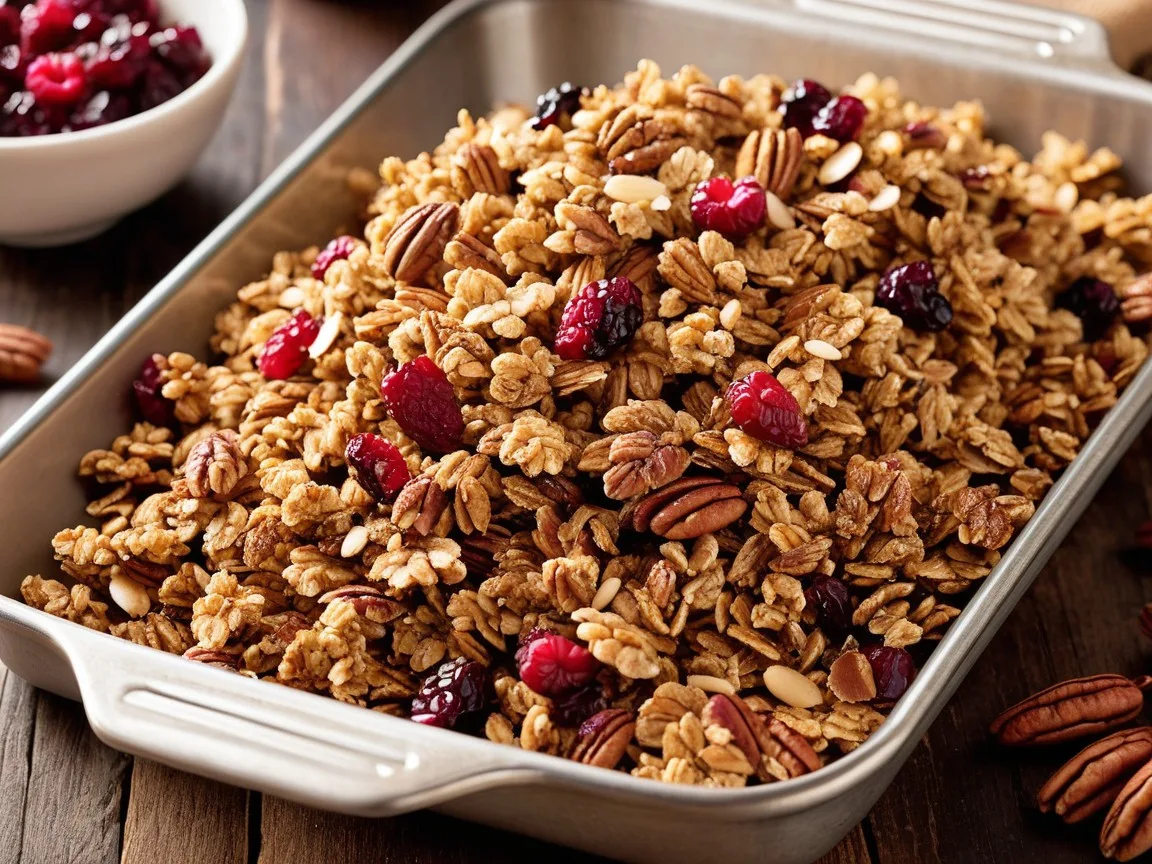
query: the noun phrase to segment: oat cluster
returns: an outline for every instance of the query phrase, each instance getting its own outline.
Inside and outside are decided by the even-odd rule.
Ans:
[[[22,589],[30,605],[116,637],[402,717],[424,679],[461,656],[487,667],[493,694],[472,728],[493,740],[672,782],[728,787],[795,777],[855,748],[883,722],[890,682],[866,661],[869,647],[906,648],[919,664],[1148,355],[1128,325],[1152,316],[1152,200],[1120,197],[1119,158],[1049,132],[1033,160],[988,137],[979,103],[924,107],[902,97],[895,82],[867,74],[848,88],[869,110],[858,144],[785,132],[778,107],[788,82],[768,75],[714,81],[690,66],[667,78],[647,60],[618,87],[595,87],[565,121],[536,130],[528,110],[507,107],[482,120],[463,112],[440,146],[409,161],[388,157],[373,180],[365,233],[319,280],[310,274],[320,249],[277,253],[268,277],[246,286],[217,317],[210,364],[179,352],[157,359],[174,428],[143,423],[80,461],[79,475],[98,492],[86,510],[96,526],[61,530],[52,543],[67,583],[30,575]],[[379,387],[388,369],[426,355],[450,380],[466,421],[460,450],[425,453],[384,410]],[[589,282],[627,275],[643,294],[643,321],[627,343],[601,359],[562,360],[551,348],[567,300]],[[517,675],[517,639],[537,627],[569,637],[602,664],[588,703],[605,714],[579,731],[587,713],[531,689]],[[808,443],[793,451],[754,438],[732,423],[724,395],[731,381],[767,370],[795,397],[808,427]],[[717,175],[754,176],[770,194],[765,226],[737,244],[694,225],[689,201],[697,184]],[[955,315],[944,331],[918,333],[873,300],[881,276],[894,264],[930,261]],[[378,504],[349,474],[344,457],[350,436],[371,431],[398,445],[413,475],[392,506]],[[267,381],[256,366],[265,341],[299,308],[325,324],[299,374]],[[1082,276],[1114,285],[1126,312],[1094,343],[1057,297]],[[811,588],[818,578],[842,582],[850,599],[847,627],[836,627]]]

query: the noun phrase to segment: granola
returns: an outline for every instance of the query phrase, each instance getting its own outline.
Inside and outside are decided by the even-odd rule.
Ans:
[[[61,530],[52,544],[68,584],[31,575],[22,586],[26,602],[50,614],[201,662],[381,711],[449,725],[470,710],[490,740],[669,782],[725,787],[788,780],[853,750],[877,728],[922,661],[1148,355],[1141,325],[1150,318],[1152,198],[1122,198],[1116,155],[1049,133],[1034,160],[988,137],[978,102],[931,108],[903,99],[895,81],[866,74],[840,94],[860,120],[849,132],[795,109],[786,81],[767,75],[714,81],[690,66],[666,78],[646,60],[618,86],[563,90],[573,107],[536,117],[514,106],[477,119],[465,112],[433,152],[383,161],[363,237],[274,256],[270,272],[218,313],[210,363],[183,353],[153,356],[139,392],[149,421],[81,459],[79,473],[98,490],[87,512],[98,524]],[[389,370],[419,361],[441,381],[426,409],[460,423],[414,430],[419,411],[397,411]],[[370,484],[344,458],[351,438],[368,434],[385,438],[406,484]],[[259,362],[273,333],[295,374],[268,380]],[[449,716],[435,714],[437,688],[471,687]],[[493,683],[494,702],[472,687],[482,677]]]

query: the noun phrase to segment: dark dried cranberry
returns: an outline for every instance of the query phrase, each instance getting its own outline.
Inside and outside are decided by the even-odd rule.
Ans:
[[[28,65],[28,58],[17,45],[0,46],[0,82],[7,81],[18,89],[24,89],[23,84]]]
[[[2,5],[0,9],[0,47],[19,43],[20,38],[21,20],[20,11],[13,5]]]
[[[817,114],[833,99],[831,94],[821,83],[808,79],[801,79],[794,82],[790,88],[783,95],[779,111],[783,117],[785,126],[798,129],[805,138],[815,134],[814,124]]]
[[[550,126],[560,124],[565,118],[569,118],[581,108],[580,100],[585,88],[576,86],[570,82],[566,82],[557,87],[553,87],[537,98],[537,108],[533,121],[533,128],[541,130]]]
[[[33,55],[38,55],[67,48],[75,37],[73,22],[77,15],[77,10],[73,0],[39,0],[34,7],[30,7],[22,13],[21,34],[21,47],[24,52]]]
[[[391,503],[411,477],[410,471],[402,454],[394,444],[381,436],[369,433],[353,435],[346,448],[345,458],[354,479],[380,503]]]
[[[197,30],[192,27],[174,26],[152,34],[149,38],[150,46],[179,79],[185,88],[189,86],[205,74],[210,65]]]
[[[602,686],[598,682],[578,690],[564,696],[554,697],[550,717],[565,727],[578,727],[589,718],[608,707],[608,701]]]
[[[451,729],[462,715],[480,710],[484,705],[488,670],[481,664],[461,657],[442,664],[433,674],[424,680],[411,705],[411,719],[416,722]]]
[[[755,438],[785,448],[794,449],[805,446],[808,441],[808,429],[806,421],[794,396],[769,372],[758,370],[730,384],[726,393],[733,422],[743,431]]]
[[[133,23],[144,22],[155,25],[158,20],[158,9],[156,0],[87,0],[89,8],[108,16],[123,15]]]
[[[847,588],[843,582],[833,577],[820,574],[814,576],[804,593],[807,605],[815,610],[817,622],[830,636],[839,637],[847,634],[852,625],[852,617],[853,609]]]
[[[631,339],[643,320],[642,297],[636,286],[626,277],[616,277],[587,284],[570,299],[565,307],[555,338],[554,351],[565,360],[600,359]]]
[[[131,105],[128,97],[123,94],[114,94],[107,91],[99,91],[90,99],[78,107],[69,118],[69,126],[76,131],[106,125],[131,115]]]
[[[817,114],[812,123],[812,127],[815,132],[845,143],[855,140],[859,135],[868,114],[867,108],[861,100],[851,95],[844,95],[832,99]]]
[[[264,345],[258,360],[258,366],[262,374],[268,379],[281,380],[289,378],[297,373],[307,357],[308,349],[315,340],[319,332],[320,324],[308,313],[302,309],[296,311],[290,318],[275,329]]]
[[[988,166],[981,165],[963,170],[959,176],[964,186],[968,189],[978,191],[989,189],[989,182],[992,175]]]
[[[128,88],[139,80],[147,68],[151,49],[147,35],[129,35],[127,39],[112,42],[102,41],[96,46],[91,58],[86,59],[87,66],[93,86],[103,88]]]
[[[916,669],[911,656],[905,649],[880,645],[872,645],[861,648],[872,668],[877,690],[877,698],[886,701],[898,700],[904,693],[915,677]]]
[[[84,96],[88,83],[88,76],[81,61],[73,53],[50,53],[36,58],[29,66],[25,80],[26,87],[34,96],[39,104],[47,106],[73,106]]]
[[[463,416],[452,385],[442,371],[426,356],[420,356],[384,376],[380,389],[384,407],[405,433],[425,450],[447,454],[458,448],[464,427]]]
[[[18,91],[11,94],[0,110],[0,136],[16,136],[25,137],[49,134],[57,130],[51,120],[37,104],[32,94],[26,91]]]
[[[953,311],[950,303],[939,291],[939,284],[931,264],[926,261],[918,261],[889,269],[880,280],[875,296],[876,304],[901,317],[905,325],[917,331],[940,331],[946,329],[953,319]]]
[[[346,260],[359,245],[357,238],[348,235],[344,235],[333,240],[318,254],[311,267],[312,276],[318,280],[323,280],[327,271],[332,264],[339,260]]]
[[[142,418],[155,426],[170,427],[175,424],[174,403],[163,397],[161,393],[164,383],[159,363],[163,359],[162,355],[151,355],[144,363],[137,379],[133,381],[132,387],[136,405]]]
[[[140,88],[139,104],[142,110],[149,110],[170,100],[186,89],[176,75],[164,64],[153,60],[146,64]]]
[[[947,142],[947,138],[937,126],[924,121],[915,121],[906,125],[903,130],[909,140],[908,149],[912,150],[921,149],[943,149]]]
[[[601,668],[599,663],[586,648],[558,634],[535,629],[528,634],[515,654],[521,680],[537,693],[548,696],[557,696],[570,693],[586,686]]]
[[[1073,312],[1082,322],[1085,341],[1096,341],[1104,336],[1114,321],[1121,305],[1120,301],[1111,285],[1101,280],[1086,276],[1076,280],[1068,289],[1058,296],[1057,305]]]
[[[765,190],[754,177],[748,176],[734,183],[726,177],[714,177],[697,185],[690,200],[690,208],[694,223],[701,231],[714,230],[733,242],[739,242],[762,226],[766,215],[766,199]]]

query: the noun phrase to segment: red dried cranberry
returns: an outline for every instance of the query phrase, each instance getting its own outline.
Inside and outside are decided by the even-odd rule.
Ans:
[[[346,448],[345,459],[355,480],[380,503],[391,503],[411,476],[407,463],[398,448],[391,442],[381,436],[369,433],[353,435]]]
[[[461,657],[442,664],[434,673],[424,680],[411,705],[411,719],[416,722],[444,728],[452,728],[462,715],[480,710],[484,705],[488,670],[481,664]]]
[[[380,390],[385,409],[409,437],[426,450],[442,453],[451,452],[459,447],[464,425],[462,413],[452,386],[443,372],[427,356],[421,356],[386,375],[381,384]]]
[[[89,100],[81,105],[70,115],[69,126],[76,131],[104,125],[131,116],[131,104],[127,96],[121,93],[114,94],[103,90],[98,92]]]
[[[25,137],[49,134],[57,130],[50,117],[38,106],[32,94],[26,91],[18,91],[11,94],[0,110],[0,135]]]
[[[21,22],[20,12],[15,6],[9,5],[0,6],[0,47],[17,44],[20,38]]]
[[[17,89],[23,89],[23,84],[28,65],[28,58],[17,45],[9,45],[0,48],[0,82],[7,81]]]
[[[831,100],[818,112],[812,122],[812,127],[815,132],[845,143],[855,140],[859,135],[867,116],[867,108],[861,100],[851,95],[842,95]]]
[[[916,669],[911,656],[905,649],[880,645],[870,645],[861,649],[871,665],[877,689],[877,698],[888,701],[899,699],[904,693],[915,677]]]
[[[586,720],[601,711],[607,709],[609,704],[602,686],[598,682],[591,685],[574,691],[570,694],[553,698],[553,705],[550,714],[551,719],[567,727],[578,727]]]
[[[307,357],[308,349],[319,333],[320,325],[310,314],[301,309],[295,312],[290,318],[275,329],[263,347],[257,363],[260,371],[267,379],[281,380],[289,378],[298,372]]]
[[[790,88],[783,95],[779,111],[783,117],[785,126],[798,129],[805,138],[815,134],[814,123],[817,115],[832,99],[831,93],[821,83],[808,79],[801,79],[794,82]]]
[[[1114,321],[1121,305],[1120,301],[1111,285],[1101,280],[1086,276],[1076,280],[1068,289],[1058,296],[1056,305],[1071,311],[1079,317],[1083,325],[1084,341],[1095,341],[1103,337]]]
[[[570,360],[603,358],[616,348],[628,341],[643,321],[642,297],[636,286],[626,277],[617,277],[587,284],[566,303],[553,348],[562,359]]]
[[[755,438],[785,448],[794,449],[805,446],[808,441],[808,428],[795,397],[768,371],[755,371],[729,385],[726,394],[733,422],[743,431]]]
[[[24,52],[31,55],[38,55],[68,47],[75,37],[73,22],[77,15],[77,9],[72,0],[39,0],[34,7],[29,7],[22,13],[21,36],[21,47]]]
[[[765,190],[754,177],[750,176],[741,179],[734,183],[726,177],[715,177],[698,184],[690,200],[690,208],[694,223],[702,231],[714,230],[734,242],[739,242],[762,226],[766,215],[766,201]]]
[[[347,260],[357,247],[359,241],[355,237],[344,235],[333,240],[318,254],[311,267],[312,276],[318,280],[323,280],[329,267],[338,260]]]
[[[147,67],[151,49],[147,35],[129,35],[127,39],[114,41],[103,40],[95,49],[91,58],[87,60],[87,66],[93,86],[104,88],[129,88],[140,79]],[[116,31],[105,31],[110,34]]]
[[[833,577],[820,574],[814,576],[804,593],[807,605],[811,606],[816,612],[817,623],[831,635],[838,637],[845,635],[851,627],[853,609],[847,588],[843,582]]]
[[[876,304],[901,317],[906,326],[919,331],[940,331],[946,329],[953,319],[952,305],[939,291],[939,284],[931,264],[926,261],[917,261],[889,269],[880,280],[875,297]]]
[[[594,678],[600,668],[600,664],[587,649],[560,635],[544,631],[534,630],[528,634],[516,654],[520,679],[534,691],[544,696],[557,696],[567,694],[584,687]]]
[[[35,59],[29,66],[25,81],[27,87],[40,105],[71,106],[80,101],[87,88],[87,74],[81,61],[72,53],[46,54]]]
[[[156,54],[177,77],[185,89],[205,74],[209,65],[198,31],[193,27],[174,26],[152,34],[149,41]]]
[[[90,7],[108,16],[123,15],[133,23],[144,22],[152,24],[156,24],[158,20],[158,9],[156,0],[87,0]]]
[[[541,130],[550,126],[559,124],[580,109],[581,105],[580,100],[585,88],[576,86],[570,82],[566,82],[557,87],[553,87],[537,98],[537,108],[533,121],[533,128]]]
[[[159,427],[170,427],[175,424],[174,403],[161,395],[164,383],[158,361],[163,360],[162,355],[151,355],[145,360],[137,379],[133,380],[132,388],[136,404],[141,417],[147,422]]]

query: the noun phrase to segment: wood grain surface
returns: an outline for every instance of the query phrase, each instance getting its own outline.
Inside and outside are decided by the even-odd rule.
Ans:
[[[1148,653],[1133,619],[1143,602],[1152,599],[1152,566],[1127,551],[1133,530],[1148,515],[1152,472],[1148,434],[1130,453],[978,664],[869,818],[826,857],[825,862],[885,864],[1043,861],[1048,864],[1094,860],[1093,828],[1068,829],[1034,814],[1030,796],[1067,753],[1006,754],[987,745],[984,726],[1002,707],[1059,678],[1105,671],[1136,673],[1148,669]],[[180,864],[448,862],[587,862],[587,856],[427,812],[389,820],[364,820],[330,814],[225,786],[114,752],[94,738],[78,705],[35,691],[0,666],[0,864]],[[221,133],[190,178],[175,191],[94,241],[61,251],[0,251],[0,320],[35,327],[57,344],[42,384],[60,375],[228,212],[442,1],[340,2],[321,0],[249,0],[253,36],[239,91]],[[0,388],[0,430],[10,425],[42,390]]]

